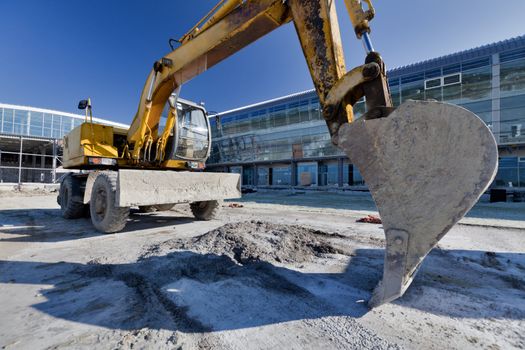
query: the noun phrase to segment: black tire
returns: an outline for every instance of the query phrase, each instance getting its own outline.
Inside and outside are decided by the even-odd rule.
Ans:
[[[85,206],[83,203],[83,191],[81,187],[81,181],[70,174],[62,180],[60,187],[57,201],[61,208],[61,213],[64,218],[69,219],[75,219],[83,217],[85,212]]]
[[[209,201],[194,202],[190,204],[191,211],[196,219],[206,221],[214,219],[218,217],[222,204],[222,200],[213,200]]]
[[[90,212],[91,220],[96,229],[105,233],[112,233],[120,231],[125,227],[127,219],[129,215],[129,207],[116,207],[117,172],[101,172],[96,178],[92,188],[90,203]]]

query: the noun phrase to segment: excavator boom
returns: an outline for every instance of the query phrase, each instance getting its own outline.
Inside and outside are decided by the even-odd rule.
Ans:
[[[130,160],[138,164],[145,158],[146,150],[153,142],[157,142],[158,154],[163,154],[166,134],[157,135],[160,116],[171,94],[185,83],[259,38],[286,23],[293,22],[308,66],[333,143],[341,148],[360,171],[371,192],[382,218],[386,237],[384,275],[368,305],[373,307],[400,297],[409,286],[425,256],[450,229],[475,203],[493,179],[497,164],[497,147],[492,134],[480,118],[463,108],[433,101],[407,101],[397,108],[393,107],[387,81],[385,66],[381,57],[371,45],[369,23],[376,13],[370,0],[344,0],[357,37],[363,41],[366,57],[364,65],[347,71],[344,58],[334,0],[221,0],[210,12],[179,40],[180,46],[156,62],[145,84],[136,116],[127,134]],[[354,121],[352,106],[364,96],[368,111],[358,120]]]

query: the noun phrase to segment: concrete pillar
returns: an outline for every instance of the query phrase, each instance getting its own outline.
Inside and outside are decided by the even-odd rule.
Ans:
[[[500,67],[499,54],[497,53],[492,55],[492,131],[498,144],[500,143],[500,135],[501,131],[500,120]]]

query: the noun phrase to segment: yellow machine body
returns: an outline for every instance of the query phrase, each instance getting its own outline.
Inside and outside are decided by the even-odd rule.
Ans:
[[[114,144],[115,136],[126,137],[127,129],[114,127],[90,122],[85,122],[76,127],[64,137],[63,167],[69,169],[83,169],[112,166],[117,166],[126,168],[134,166],[123,155]],[[144,166],[144,168],[157,168],[185,170],[189,169],[186,161],[170,159],[162,162],[159,166]],[[115,160],[111,162],[108,160]]]
[[[64,137],[64,147],[63,164],[65,168],[81,167],[89,165],[89,157],[96,157],[114,159],[118,159],[118,149],[113,145],[114,135],[115,132],[125,133],[126,129],[117,129],[111,126],[87,122],[85,122],[75,128]]]

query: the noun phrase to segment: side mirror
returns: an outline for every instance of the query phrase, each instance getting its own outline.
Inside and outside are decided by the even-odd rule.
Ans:
[[[78,105],[78,109],[83,110],[87,108],[88,106],[89,108],[89,100],[81,100]]]

